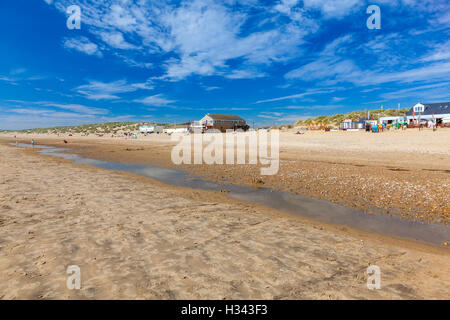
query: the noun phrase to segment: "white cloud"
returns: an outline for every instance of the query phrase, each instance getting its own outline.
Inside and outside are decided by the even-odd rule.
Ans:
[[[289,105],[291,106],[283,107],[284,109],[297,110],[329,110],[341,108],[345,107],[342,105],[321,105],[305,106]]]
[[[19,68],[11,70],[10,74],[12,75],[16,75],[25,73],[26,71],[26,69],[24,68]]]
[[[316,95],[320,94],[331,93],[335,91],[334,89],[310,89],[305,92],[297,94],[286,96],[269,99],[256,101],[256,104],[279,101],[291,99],[298,99],[311,95]]]
[[[84,37],[80,37],[78,38],[66,38],[64,41],[63,45],[66,49],[79,51],[88,55],[94,55],[99,57],[103,56],[99,48],[95,43],[91,42],[88,38]]]
[[[116,26],[120,30],[128,32],[135,30],[137,26],[136,18],[134,18],[132,12],[119,5],[115,4],[110,6],[110,11],[104,16],[104,20],[107,21],[111,25]]]
[[[78,92],[86,96],[86,98],[94,100],[111,100],[120,98],[116,94],[131,92],[135,91],[139,89],[151,90],[153,87],[148,83],[129,83],[125,80],[121,79],[123,80],[119,80],[107,83],[104,82],[91,80],[88,84],[82,85],[74,89]]]
[[[316,23],[300,12],[289,15],[293,20],[289,23],[271,23],[271,28],[257,28],[249,34],[245,34],[248,29],[243,27],[249,20],[248,11],[250,6],[257,7],[256,3],[240,3],[240,11],[226,1],[222,3],[210,0],[196,0],[179,3],[166,3],[139,1],[97,1],[93,3],[80,0],[61,0],[55,6],[63,12],[69,4],[80,4],[83,9],[83,24],[89,26],[88,30],[101,39],[106,47],[138,51],[148,55],[157,54],[161,55],[168,54],[164,64],[166,71],[162,78],[173,80],[183,79],[193,74],[204,75],[221,75],[233,78],[238,76],[228,64],[232,59],[238,70],[245,70],[250,67],[255,68],[254,74],[264,74],[259,69],[274,62],[294,58],[300,54],[299,45],[303,43],[303,39],[312,29],[316,28]],[[124,39],[133,39],[132,44]]]
[[[151,106],[165,106],[171,103],[175,102],[175,100],[171,100],[167,99],[161,94],[157,94],[157,95],[150,96],[140,99],[133,100],[136,102]]]
[[[318,80],[326,78],[329,79],[334,79],[342,75],[350,75],[356,72],[359,72],[353,61],[349,60],[342,60],[332,58],[328,59],[321,59],[308,64],[300,68],[291,71],[284,76],[288,79],[300,79],[305,81]]]
[[[27,81],[35,81],[42,80],[47,78],[46,76],[36,75],[29,76],[25,77],[22,74],[26,72],[26,69],[20,68],[21,69],[16,69],[11,71],[8,76],[2,75],[0,75],[0,81],[3,81],[8,83],[12,85],[17,85],[20,83],[18,82]]]
[[[4,76],[0,76],[0,81],[9,82],[9,83],[13,83],[17,81],[18,80],[10,77]]]
[[[344,36],[336,39],[327,45],[316,60],[301,67],[288,72],[285,76],[288,79],[300,79],[304,81],[310,81],[324,79],[333,79],[342,74],[350,75],[359,70],[351,60],[341,59],[337,53],[346,52],[345,48],[350,43],[352,43],[353,39],[349,34]]]
[[[44,103],[41,105],[45,106],[54,107],[67,110],[81,114],[92,115],[101,115],[108,114],[109,111],[107,109],[88,107],[83,105],[75,104],[68,104],[48,103]]]
[[[408,88],[385,93],[381,94],[381,98],[394,100],[395,99],[406,98],[415,99],[422,102],[434,102],[438,99],[450,99],[450,92],[448,88],[450,88],[450,82],[442,82]]]
[[[450,73],[450,61],[447,61],[447,54],[445,50],[448,45],[448,41],[431,49],[421,58],[417,59],[406,57],[398,56],[397,62],[393,63],[393,59],[388,51],[387,46],[381,47],[385,50],[375,68],[371,66],[363,68],[355,64],[353,60],[348,57],[348,53],[352,50],[357,53],[355,50],[354,41],[351,36],[346,35],[331,42],[322,52],[318,54],[316,60],[306,64],[285,74],[286,79],[296,79],[304,81],[315,82],[319,81],[323,84],[328,85],[343,82],[351,83],[358,86],[375,85],[394,82],[399,83],[428,82],[446,79]],[[401,41],[396,34],[391,37],[383,37],[391,41]],[[365,51],[367,47],[366,45],[360,45],[357,49]],[[433,62],[434,62],[425,64],[422,62]]]
[[[138,61],[135,59],[119,53],[115,53],[116,56],[120,58],[128,65],[132,67],[149,69],[153,67],[154,65],[153,63],[144,61]]]
[[[450,41],[448,41],[444,43],[437,43],[428,54],[421,58],[421,61],[425,62],[436,61],[446,60],[450,60]]]
[[[0,128],[8,130],[17,130],[35,128],[46,128],[58,126],[71,126],[76,125],[98,123],[116,121],[131,121],[133,120],[138,121],[135,116],[128,115],[116,116],[103,116],[80,114],[65,112],[55,112],[55,110],[45,109],[47,110],[28,108],[19,108],[17,109],[9,110],[9,113],[0,116]]]
[[[269,125],[277,124],[277,125],[289,123],[294,123],[301,119],[304,119],[309,118],[303,115],[289,114],[287,114],[283,112],[262,112],[256,116],[259,118],[264,119],[266,120],[264,121],[263,119],[261,124],[264,125],[264,124]]]
[[[122,33],[118,32],[101,32],[100,35],[103,41],[109,45],[114,48],[127,50],[125,49],[136,49],[137,47],[125,41],[125,40]]]
[[[41,111],[44,109],[35,108],[34,106],[52,107],[60,109],[68,110],[76,113],[90,115],[98,115],[107,114],[109,111],[106,109],[101,108],[89,107],[84,105],[76,104],[65,104],[46,101],[30,101],[18,100],[12,99],[14,100],[4,100],[9,104],[13,104],[17,109],[17,105],[33,106],[33,108],[37,113],[40,109]]]
[[[325,18],[341,18],[347,15],[354,10],[364,5],[364,2],[360,0],[303,0],[304,6],[307,9],[317,9],[321,11]]]
[[[209,87],[205,87],[206,92],[207,91],[211,91],[220,89],[220,87],[215,86],[211,86]]]
[[[252,79],[264,77],[266,76],[266,74],[253,69],[243,69],[241,70],[237,69],[232,71],[224,77],[231,79]]]

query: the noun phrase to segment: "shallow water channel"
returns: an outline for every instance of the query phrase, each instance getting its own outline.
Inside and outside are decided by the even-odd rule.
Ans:
[[[258,189],[246,186],[219,183],[192,176],[181,170],[163,168],[146,165],[138,165],[89,159],[70,152],[72,150],[65,148],[59,148],[39,145],[34,147],[41,154],[59,157],[80,164],[91,165],[105,169],[133,173],[152,178],[169,185],[186,187],[196,189],[213,191],[228,190],[227,195],[232,198],[262,205],[270,208],[332,224],[347,226],[372,232],[435,244],[439,245],[450,240],[450,226],[432,224],[409,220],[383,213],[369,214],[359,210],[349,208],[323,200],[264,188]],[[32,144],[12,143],[10,144],[18,147],[33,148]]]

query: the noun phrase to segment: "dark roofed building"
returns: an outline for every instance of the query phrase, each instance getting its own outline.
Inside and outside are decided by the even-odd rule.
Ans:
[[[441,103],[435,103],[423,104],[419,103],[414,106],[410,109],[406,115],[407,116],[412,116],[414,111],[416,115],[420,113],[425,116],[428,115],[432,116],[433,114],[436,116],[444,114],[450,115],[450,102],[443,102]]]
[[[193,123],[193,127],[201,127],[203,131],[211,129],[216,129],[224,132],[228,129],[236,130],[241,129],[245,131],[249,129],[245,120],[239,116],[235,115],[219,114],[213,114],[209,113],[203,117],[199,122]]]
[[[212,120],[216,120],[221,121],[219,120],[228,121],[241,121],[245,122],[245,120],[239,116],[235,115],[217,114],[212,114],[208,113],[204,118],[208,117],[208,118]]]
[[[435,120],[437,125],[450,124],[450,102],[442,102],[440,103],[427,103],[425,104],[419,103],[415,105],[407,112],[406,117],[409,123],[418,121],[420,114],[420,119],[423,120],[431,121]]]

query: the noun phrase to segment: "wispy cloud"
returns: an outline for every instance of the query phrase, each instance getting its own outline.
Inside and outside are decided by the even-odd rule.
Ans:
[[[434,48],[427,54],[420,59],[421,61],[426,62],[435,61],[450,60],[450,39],[448,42],[435,44]]]
[[[11,70],[10,74],[12,75],[16,75],[25,73],[28,70],[24,68],[19,68]]]
[[[363,6],[364,2],[360,0],[338,0],[340,1],[332,0],[303,0],[305,8],[309,8],[318,10],[322,13],[325,18],[341,18],[348,15],[353,11]]]
[[[14,83],[18,80],[17,79],[6,76],[1,76],[0,74],[0,81],[2,81],[10,83]]]
[[[136,49],[137,47],[131,44],[126,41],[125,40],[122,33],[118,32],[102,32],[99,34],[103,41],[113,48],[120,49],[128,50],[131,49]]]
[[[343,105],[320,105],[306,106],[288,105],[290,106],[283,107],[283,109],[300,110],[331,110],[346,107]]]
[[[64,48],[81,52],[88,55],[94,55],[98,57],[102,57],[102,53],[97,45],[89,40],[88,38],[84,37],[81,37],[77,38],[66,38],[63,43]]]
[[[61,109],[63,109],[71,111],[82,114],[91,115],[104,115],[109,113],[110,112],[106,109],[89,107],[83,105],[75,104],[67,104],[47,103],[42,103],[43,106],[55,107]]]
[[[205,87],[206,92],[207,91],[211,91],[220,89],[220,87],[215,86],[211,86],[209,87]]]
[[[118,94],[123,93],[131,92],[135,91],[139,89],[150,90],[154,88],[148,83],[129,83],[124,79],[111,82],[104,82],[91,80],[88,84],[82,85],[74,89],[79,93],[83,94],[86,98],[94,100],[108,100],[119,99]]]
[[[239,70],[234,70],[229,73],[224,77],[231,79],[254,79],[264,77],[266,76],[266,74],[258,71],[257,70],[247,69],[243,69]]]
[[[93,107],[77,104],[68,104],[45,101],[6,100],[1,103],[8,108],[0,108],[0,128],[7,129],[20,129],[42,127],[51,127],[61,125],[71,125],[85,123],[101,122],[111,118],[110,111],[106,109]]]
[[[166,98],[161,94],[156,94],[158,95],[149,96],[144,98],[133,100],[136,102],[144,104],[150,106],[158,106],[156,107],[162,106],[166,106],[176,101],[174,100],[170,100]]]
[[[230,3],[207,0],[196,0],[179,3],[155,3],[140,1],[136,3],[130,1],[112,2],[99,0],[94,3],[78,0],[61,0],[54,5],[63,12],[69,4],[78,4],[83,6],[83,24],[89,26],[93,36],[98,37],[104,45],[113,49],[146,51],[150,54],[155,53],[170,53],[169,58],[164,62],[165,72],[162,77],[169,80],[183,79],[193,74],[206,75],[219,75],[234,79],[239,78],[259,76],[265,74],[260,70],[250,70],[249,67],[263,67],[275,61],[281,61],[294,58],[300,54],[299,45],[303,43],[303,38],[317,28],[315,21],[302,12],[285,14],[292,22],[273,24],[272,28],[258,28],[249,34],[243,34],[243,27],[250,17],[248,13],[251,6],[265,14],[270,13],[276,21],[281,12],[268,11],[248,2],[241,2],[239,7],[230,5]],[[96,52],[94,47],[85,41],[82,52]],[[232,60],[239,65],[238,72],[227,63]]]
[[[20,69],[15,69],[11,71],[8,75],[0,75],[0,81],[6,82],[12,85],[19,85],[20,82],[27,81],[34,81],[43,80],[47,78],[46,76],[40,75],[32,75],[26,76],[25,74],[27,70],[24,68],[18,68]]]
[[[380,95],[385,99],[399,99],[403,98],[416,99],[422,102],[434,102],[440,99],[450,99],[450,82],[446,81],[427,85],[416,86],[409,88],[387,92]]]
[[[263,100],[261,100],[254,102],[257,104],[270,102],[274,102],[283,100],[294,99],[298,99],[311,95],[316,95],[320,94],[331,93],[335,91],[335,89],[310,89],[305,92],[292,95],[291,95]]]
[[[2,114],[0,117],[0,128],[8,130],[16,130],[36,128],[62,126],[78,125],[92,123],[98,123],[116,121],[138,121],[139,119],[135,116],[130,115],[112,116],[101,116],[81,114],[66,112],[55,112],[55,110],[47,109],[41,110],[43,109],[24,108],[20,109],[13,109],[7,114]]]
[[[431,82],[447,78],[450,73],[450,60],[445,49],[449,46],[448,42],[438,45],[424,53],[423,57],[417,59],[413,59],[409,57],[387,58],[393,55],[393,53],[383,53],[384,58],[387,62],[380,61],[375,67],[363,69],[354,62],[348,55],[355,43],[355,39],[350,35],[346,35],[333,41],[320,52],[315,60],[285,74],[286,79],[294,80],[301,80],[307,82],[320,82],[321,84],[332,85],[345,82],[360,86],[376,85],[390,83],[400,83]],[[398,41],[398,34],[394,37],[384,37],[390,41]],[[359,46],[359,50],[365,50],[368,46]],[[385,50],[388,47],[384,45],[381,49]],[[379,54],[376,48],[375,54]],[[398,61],[393,64],[394,60]]]
[[[23,105],[24,106],[29,107],[29,106],[37,112],[44,109],[39,108],[41,107],[53,107],[58,109],[62,109],[74,112],[79,114],[92,115],[104,115],[109,113],[108,109],[92,107],[78,104],[69,104],[59,103],[47,101],[34,101],[16,100],[12,99],[3,101],[11,106],[11,108],[16,108],[12,110],[24,109]],[[18,108],[18,105],[23,106]],[[38,108],[35,106],[40,106]]]

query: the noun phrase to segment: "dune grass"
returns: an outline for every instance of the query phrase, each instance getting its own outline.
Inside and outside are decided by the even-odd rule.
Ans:
[[[310,118],[305,120],[300,120],[295,123],[296,126],[309,125],[315,123],[324,123],[329,126],[339,126],[339,123],[346,119],[351,119],[356,122],[362,118],[367,118],[369,112],[370,114],[370,120],[377,120],[383,116],[396,116],[398,115],[403,116],[411,109],[407,108],[408,109],[391,109],[381,110],[379,109],[375,110],[355,111],[343,114],[338,114],[327,116],[318,116],[314,118]]]

